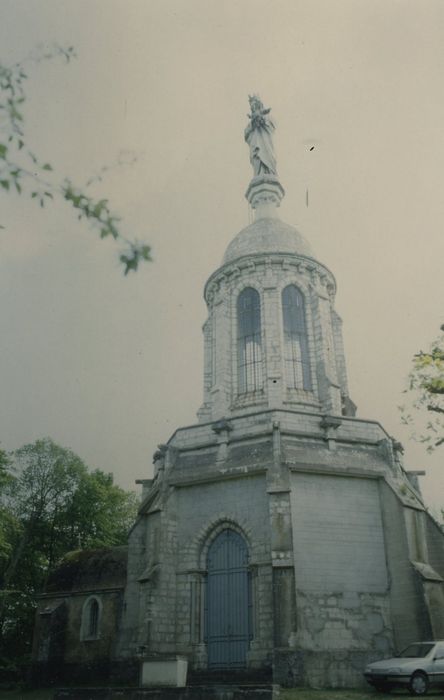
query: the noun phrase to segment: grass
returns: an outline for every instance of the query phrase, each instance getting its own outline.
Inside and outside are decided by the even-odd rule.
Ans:
[[[21,690],[17,689],[13,690],[0,690],[0,700],[53,700],[54,689],[25,690]]]
[[[377,700],[391,697],[393,700],[393,696],[378,694],[374,692],[364,693],[352,690],[348,691],[329,691],[301,689],[290,689],[286,690],[282,689],[281,696],[281,700]],[[53,700],[54,689],[24,690],[14,689],[16,690],[0,690],[0,700]]]
[[[368,691],[352,690],[320,690],[298,689],[281,689],[280,700],[392,700],[410,697],[406,690],[396,690],[389,694],[378,693],[369,689]],[[53,700],[54,689],[24,690],[17,690],[0,690],[0,700]],[[444,698],[442,690],[432,690],[427,694],[427,698]]]
[[[319,690],[297,689],[282,689],[280,699],[283,700],[383,700],[387,698],[394,700],[394,698],[408,697],[407,693],[401,694],[395,693],[388,695],[372,692],[363,692],[351,690]],[[0,690],[0,700],[53,700],[54,689],[24,690],[17,690]],[[432,693],[429,694],[432,698]]]
[[[383,693],[379,693],[371,689],[362,691],[358,690],[321,690],[299,689],[281,689],[280,700],[390,700],[401,700],[401,698],[407,698],[411,697],[407,691],[402,689],[393,690],[390,694]],[[427,698],[443,698],[442,690],[430,690],[427,695]]]

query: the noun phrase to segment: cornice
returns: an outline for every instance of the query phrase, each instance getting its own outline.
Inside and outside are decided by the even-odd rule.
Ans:
[[[245,255],[218,268],[209,278],[204,289],[204,300],[209,304],[213,303],[214,296],[222,285],[227,282],[231,282],[244,274],[259,271],[258,268],[263,268],[265,272],[273,268],[280,268],[280,271],[292,271],[295,267],[298,274],[306,278],[308,282],[318,285],[333,297],[336,293],[336,281],[332,272],[324,265],[313,258],[299,254],[275,252],[271,253],[260,253]]]

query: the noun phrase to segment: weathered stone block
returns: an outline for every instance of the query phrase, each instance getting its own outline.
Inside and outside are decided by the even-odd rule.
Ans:
[[[141,686],[163,686],[184,687],[186,683],[188,663],[187,659],[183,657],[177,656],[173,658],[158,658],[160,657],[146,658],[141,660],[141,677],[140,682]]]

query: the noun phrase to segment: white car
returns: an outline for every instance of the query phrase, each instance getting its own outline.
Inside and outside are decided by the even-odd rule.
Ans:
[[[383,692],[397,686],[407,686],[412,695],[426,695],[430,685],[444,686],[444,641],[414,642],[401,652],[398,656],[369,664],[366,668],[364,674],[367,681],[377,690]]]

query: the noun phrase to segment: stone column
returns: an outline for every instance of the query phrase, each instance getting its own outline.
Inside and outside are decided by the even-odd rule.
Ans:
[[[287,468],[282,464],[280,426],[278,421],[273,422],[273,464],[269,469],[267,477],[268,486],[271,540],[274,632],[274,649],[287,649],[291,647],[296,634],[296,601],[294,567],[289,477]]]
[[[213,319],[213,340],[214,346],[211,351],[215,367],[215,371],[214,375],[215,381],[210,391],[212,407],[212,419],[215,420],[221,418],[229,412],[231,397],[231,387],[232,383],[231,370],[231,347],[232,343],[231,330],[230,298],[227,294],[226,283],[222,282],[220,287],[214,299],[212,311]]]
[[[336,360],[334,339],[332,325],[330,299],[326,296],[319,294],[313,296],[314,339],[316,356],[317,378],[320,399],[325,412],[342,415],[341,389],[339,383]]]
[[[264,313],[264,334],[265,338],[264,349],[265,349],[264,358],[265,364],[264,387],[268,400],[268,407],[273,408],[282,407],[283,378],[282,373],[282,351],[280,339],[280,309],[278,301],[277,282],[271,268],[271,264],[266,267],[265,277],[263,281],[264,297],[263,301]]]

